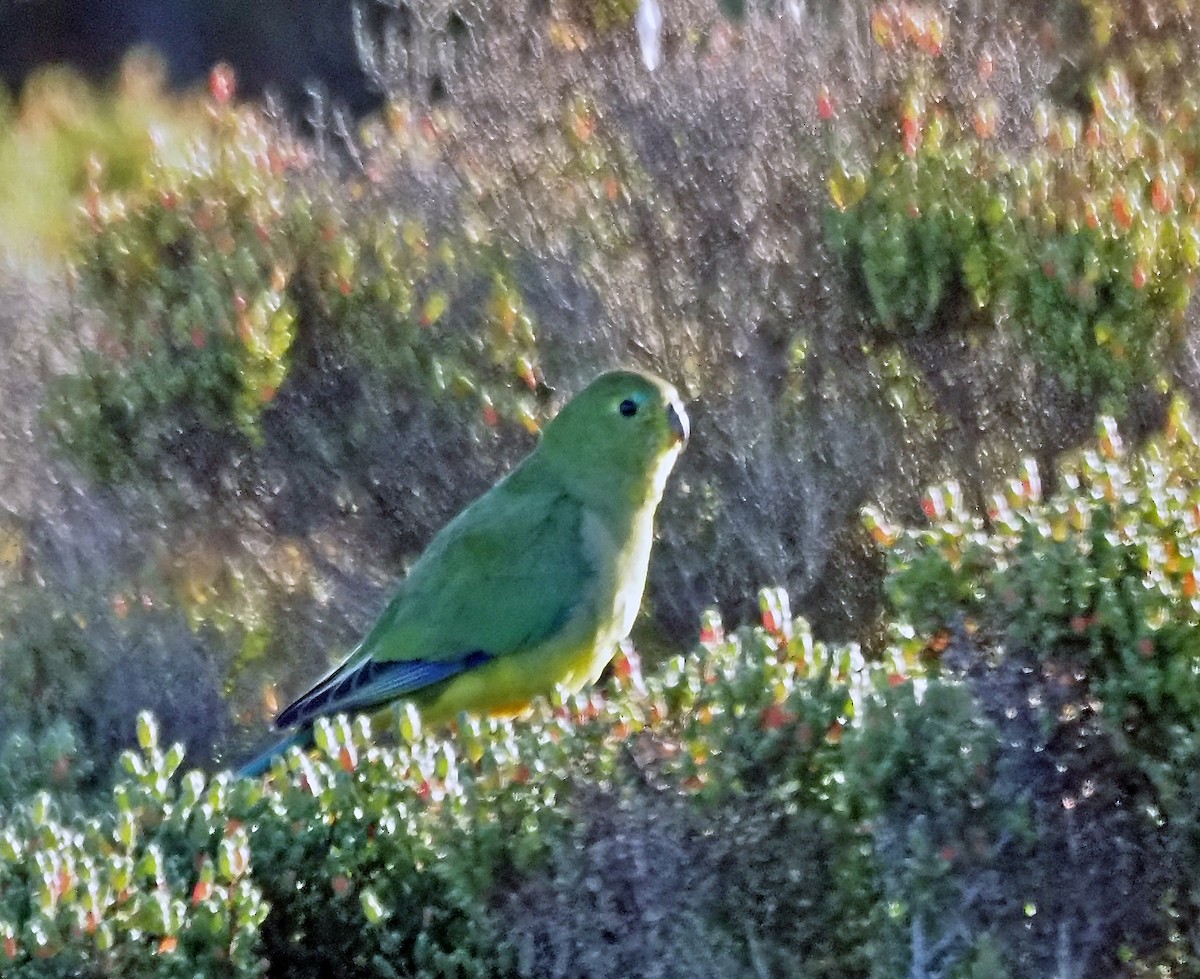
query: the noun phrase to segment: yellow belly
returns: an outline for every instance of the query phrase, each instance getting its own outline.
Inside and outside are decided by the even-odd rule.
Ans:
[[[617,640],[606,642],[592,638],[568,642],[560,641],[493,660],[482,666],[449,680],[430,696],[415,699],[426,723],[436,724],[455,719],[461,711],[478,715],[511,716],[524,712],[535,698],[551,694],[557,685],[573,693],[596,680],[615,652]]]
[[[473,714],[510,715],[522,713],[536,697],[550,695],[558,685],[573,693],[597,681],[621,640],[628,635],[640,606],[647,573],[652,532],[652,507],[639,517],[640,527],[619,547],[612,535],[599,521],[584,520],[584,546],[602,572],[594,588],[593,604],[584,604],[558,634],[540,645],[505,655],[449,680],[414,699],[425,721],[434,724],[455,719],[461,711]]]

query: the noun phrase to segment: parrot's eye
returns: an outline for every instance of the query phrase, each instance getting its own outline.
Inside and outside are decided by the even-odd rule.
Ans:
[[[638,408],[637,403],[631,399],[625,399],[620,403],[619,408],[620,413],[626,417],[631,417],[637,414]]]

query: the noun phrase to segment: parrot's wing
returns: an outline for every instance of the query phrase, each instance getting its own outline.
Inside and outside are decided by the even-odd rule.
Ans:
[[[365,711],[485,664],[490,659],[535,646],[556,633],[589,596],[594,576],[582,539],[582,512],[579,503],[564,493],[547,490],[520,492],[506,480],[462,513],[437,536],[413,568],[388,608],[349,659],[276,717],[276,727],[287,727],[340,711]]]
[[[380,662],[370,659],[360,660],[348,668],[340,668],[282,712],[275,720],[276,727],[285,728],[329,714],[369,710],[483,664],[492,658],[480,650],[456,659],[444,661],[427,661],[419,660]]]

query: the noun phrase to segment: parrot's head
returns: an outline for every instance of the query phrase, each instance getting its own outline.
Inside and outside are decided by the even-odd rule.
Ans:
[[[540,452],[555,462],[559,470],[571,474],[592,497],[612,496],[614,502],[647,499],[658,502],[667,477],[689,434],[689,420],[675,387],[651,374],[630,370],[617,370],[600,375],[568,402],[543,430]]]

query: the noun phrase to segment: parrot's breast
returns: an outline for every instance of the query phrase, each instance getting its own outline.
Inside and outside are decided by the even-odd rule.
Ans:
[[[615,534],[609,525],[595,514],[585,514],[581,528],[585,552],[596,572],[597,584],[594,593],[596,601],[594,612],[596,619],[595,646],[600,662],[595,672],[597,676],[609,659],[615,646],[629,634],[640,608],[648,571],[652,534],[653,507],[648,507],[636,514],[625,535]]]

